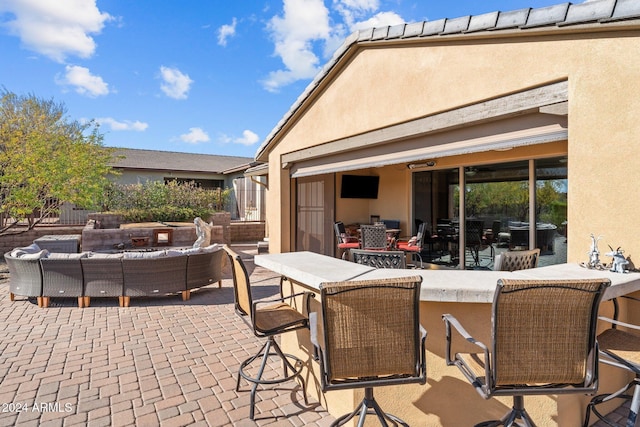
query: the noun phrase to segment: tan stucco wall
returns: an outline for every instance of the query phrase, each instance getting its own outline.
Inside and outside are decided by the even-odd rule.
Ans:
[[[336,197],[336,218],[346,224],[353,223],[369,223],[371,215],[377,215],[382,219],[401,219],[401,228],[406,230],[406,223],[408,204],[410,197],[407,181],[406,167],[402,165],[395,165],[382,168],[368,169],[357,172],[362,175],[375,175],[380,177],[380,185],[377,199],[343,199]],[[336,180],[336,194],[340,194],[341,179]]]
[[[640,110],[640,30],[583,36],[565,35],[465,41],[470,38],[453,39],[361,49],[311,104],[302,110],[277,138],[269,156],[268,221],[270,225],[270,251],[277,252],[290,250],[291,205],[288,172],[282,169],[280,158],[282,154],[421,117],[562,80],[569,81],[569,213],[568,262],[584,261],[589,245],[589,233],[604,235],[601,245],[621,246],[632,260],[640,264],[640,242],[634,229],[640,218],[640,199],[635,197],[634,184],[640,180],[640,152],[637,148],[640,132],[637,115]],[[392,180],[393,189],[380,188],[380,199],[370,202],[371,212],[386,217],[397,217],[395,209],[402,208],[406,219],[409,206],[408,172],[397,170],[398,180]],[[394,166],[375,170],[382,174],[393,173]],[[407,191],[398,190],[404,180]],[[390,195],[393,202],[388,203],[382,198]]]

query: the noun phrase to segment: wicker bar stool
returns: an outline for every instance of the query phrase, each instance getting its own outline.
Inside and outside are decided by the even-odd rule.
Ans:
[[[258,385],[270,385],[282,383],[297,378],[301,383],[305,404],[308,404],[305,382],[302,376],[303,362],[299,358],[283,352],[274,338],[280,334],[308,327],[308,318],[289,305],[286,301],[302,295],[307,300],[307,313],[309,298],[313,297],[313,293],[305,292],[266,301],[253,302],[251,287],[248,273],[240,255],[225,245],[224,249],[227,253],[232,267],[235,302],[235,311],[244,319],[249,315],[251,328],[257,337],[267,337],[266,341],[258,353],[241,363],[237,378],[236,391],[240,391],[241,377],[253,384],[250,397],[250,419],[254,421],[255,409],[255,398]],[[282,376],[272,379],[263,378],[265,368],[270,357],[276,357],[281,359],[283,370]],[[249,371],[256,360],[260,360],[260,365],[256,375],[251,375]]]
[[[420,325],[419,316],[420,276],[402,278],[327,283],[321,284],[321,320],[318,312],[310,312],[311,338],[319,356],[322,391],[363,388],[366,396],[354,411],[338,418],[331,426],[343,425],[359,414],[358,426],[364,425],[366,414],[375,414],[382,425],[393,424],[408,425],[396,416],[385,413],[375,399],[373,392],[374,387],[414,383],[426,384],[425,346],[426,332]]]
[[[494,297],[492,312],[492,344],[488,346],[472,337],[453,315],[443,314],[446,332],[446,364],[457,366],[482,397],[486,399],[496,396],[513,396],[513,409],[500,419],[481,423],[476,426],[514,426],[519,418],[524,426],[535,426],[524,406],[524,395],[546,395],[576,393],[591,394],[598,388],[598,355],[596,337],[597,313],[603,293],[610,284],[609,279],[563,280],[512,280],[500,279]],[[465,340],[480,348],[477,353],[452,353],[452,326]]]
[[[621,389],[609,394],[601,394],[594,397],[588,405],[585,418],[584,427],[589,426],[590,414],[592,412],[607,425],[614,427],[619,426],[597,410],[597,405],[619,398],[631,401],[629,412],[625,425],[627,427],[635,427],[640,408],[640,326],[623,322],[617,321],[618,305],[617,299],[614,299],[615,312],[614,319],[599,317],[601,321],[607,322],[612,326],[598,335],[598,341],[600,352],[600,361],[605,364],[617,367],[634,373],[633,379]],[[633,388],[634,390],[632,396],[626,393]],[[622,298],[638,301],[634,298],[623,296]]]

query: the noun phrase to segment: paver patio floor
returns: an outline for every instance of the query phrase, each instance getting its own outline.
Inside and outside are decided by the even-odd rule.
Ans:
[[[91,299],[91,307],[79,309],[75,298],[52,299],[51,307],[43,310],[32,300],[17,296],[14,302],[9,301],[7,266],[2,261],[0,270],[0,426],[241,426],[328,426],[334,419],[316,402],[305,405],[300,387],[294,382],[258,390],[255,422],[249,419],[249,389],[244,381],[240,392],[235,392],[236,374],[241,361],[258,351],[264,341],[255,336],[233,309],[232,277],[226,272],[222,288],[213,285],[194,292],[190,300],[183,302],[179,296],[132,299],[130,308],[119,308],[117,298]],[[254,265],[255,246],[239,246],[234,248],[244,256],[258,299],[274,296],[278,293],[279,276]],[[621,419],[627,414],[624,405],[612,414],[612,419]],[[606,426],[600,421],[596,427]]]
[[[249,420],[249,388],[243,381],[240,393],[235,391],[237,370],[242,360],[257,352],[264,341],[254,336],[251,330],[234,311],[232,280],[228,271],[220,289],[216,284],[193,292],[190,301],[183,302],[179,296],[132,299],[130,308],[119,308],[117,298],[92,298],[90,308],[79,309],[75,298],[54,298],[49,309],[42,309],[32,300],[17,296],[15,302],[10,302],[6,266],[3,262],[0,284],[0,417],[0,426],[198,426],[328,426],[334,419],[316,402],[305,405],[300,387],[294,381],[257,391],[256,422]],[[278,292],[279,276],[253,265],[251,252],[247,251],[247,266],[259,298],[274,296]]]

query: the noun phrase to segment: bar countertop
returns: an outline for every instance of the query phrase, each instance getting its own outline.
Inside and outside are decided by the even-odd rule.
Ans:
[[[302,251],[276,254],[255,255],[255,264],[273,271],[313,290],[319,290],[322,283],[327,282],[401,277],[419,275],[423,278],[421,293],[421,301],[484,303],[492,303],[497,281],[501,278],[524,279],[566,279],[605,278],[610,279],[612,285],[605,294],[605,300],[640,290],[640,273],[614,273],[607,270],[590,270],[573,263],[561,264],[513,272],[474,270],[432,270],[410,269],[378,269],[315,253]]]

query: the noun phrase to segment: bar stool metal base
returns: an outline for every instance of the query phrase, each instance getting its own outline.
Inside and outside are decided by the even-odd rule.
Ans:
[[[306,388],[304,380],[301,374],[303,368],[303,364],[302,360],[290,354],[283,353],[273,336],[270,336],[257,354],[241,363],[238,373],[236,391],[240,391],[240,382],[242,378],[253,384],[250,397],[250,419],[254,421],[255,407],[255,397],[258,385],[270,385],[284,383],[297,377],[301,383],[305,405],[308,405],[308,400],[306,394]],[[280,358],[282,362],[284,376],[272,379],[263,379],[262,377],[269,358],[274,356]],[[256,359],[261,359],[259,370],[255,376],[252,376],[245,371]]]
[[[362,427],[364,424],[366,416],[369,414],[377,416],[382,426],[389,426],[388,421],[394,426],[401,426],[408,427],[407,423],[395,416],[384,412],[376,401],[373,395],[373,388],[365,388],[365,396],[361,403],[354,411],[339,418],[331,424],[332,427],[344,425],[353,418],[356,414],[360,413],[357,425],[358,427]]]
[[[501,426],[509,427],[522,425],[524,427],[535,427],[535,424],[526,411],[524,407],[524,400],[523,396],[513,396],[514,402],[511,412],[508,412],[501,420],[488,421],[477,424],[475,427],[494,427]],[[516,424],[517,419],[521,419],[521,424]]]
[[[607,419],[605,415],[600,413],[597,409],[596,405],[609,401],[616,398],[632,400],[629,413],[625,426],[628,427],[635,427],[638,412],[640,408],[640,378],[636,377],[627,385],[614,393],[598,395],[592,398],[588,406],[583,427],[589,426],[590,414],[592,412],[602,421],[606,424],[613,427],[620,427],[620,424],[615,423]],[[635,387],[633,397],[625,393],[633,387]]]

